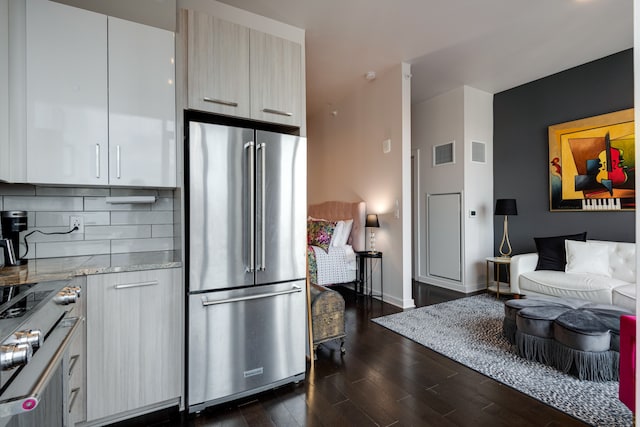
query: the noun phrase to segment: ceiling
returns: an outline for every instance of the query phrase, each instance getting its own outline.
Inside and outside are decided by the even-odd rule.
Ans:
[[[412,102],[417,103],[465,84],[493,94],[581,64],[633,47],[633,0],[220,0],[224,3],[298,27],[306,29],[307,111],[309,115],[331,109],[331,104],[336,104],[357,85],[363,84],[367,71],[374,71],[379,75],[402,61],[412,64]]]

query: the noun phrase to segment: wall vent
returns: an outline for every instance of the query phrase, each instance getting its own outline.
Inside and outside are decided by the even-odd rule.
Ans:
[[[455,140],[447,143],[434,146],[433,149],[433,166],[437,166],[442,165],[451,164],[455,163],[455,146]]]
[[[484,142],[472,141],[472,155],[471,161],[479,163],[486,163],[486,145]]]

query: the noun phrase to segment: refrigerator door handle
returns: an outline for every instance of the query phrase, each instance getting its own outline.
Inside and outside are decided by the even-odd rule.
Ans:
[[[254,149],[255,143],[254,141],[249,141],[244,145],[244,149],[248,151],[248,169],[249,191],[249,216],[248,232],[249,244],[248,265],[246,269],[247,272],[255,272],[255,153]]]
[[[261,156],[261,169],[260,173],[261,177],[260,197],[261,203],[260,217],[261,225],[260,259],[259,271],[266,271],[266,193],[266,143],[261,143],[257,145],[257,152],[259,149]]]
[[[296,285],[292,285],[292,289],[288,290],[266,293],[259,294],[246,296],[242,297],[229,298],[220,300],[209,300],[205,297],[202,297],[202,306],[205,307],[215,305],[237,302],[260,299],[295,293],[302,292],[302,288]]]

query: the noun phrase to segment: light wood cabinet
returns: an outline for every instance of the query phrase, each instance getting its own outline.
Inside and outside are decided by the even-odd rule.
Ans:
[[[302,102],[301,46],[293,42],[258,31],[252,30],[250,36],[250,46],[251,58],[250,62],[251,90],[251,117],[257,120],[299,126],[301,122]]]
[[[9,145],[9,99],[8,95],[9,91],[9,34],[8,30],[9,26],[9,4],[8,0],[0,0],[0,92],[6,95],[0,97],[0,152],[8,154],[0,157],[0,180],[5,181],[9,179],[10,156]]]
[[[176,183],[176,164],[174,46],[173,33],[46,0],[29,0],[26,11],[26,181],[32,183],[51,184],[174,187]]]
[[[300,44],[199,12],[188,10],[187,14],[188,88],[188,106],[193,109],[244,118],[295,126],[301,126],[303,118],[303,101],[302,48]]]
[[[178,404],[182,396],[183,360],[183,299],[180,268],[94,275],[87,277],[87,422],[104,419],[109,420],[125,411],[130,417],[143,408],[159,408]]]
[[[188,11],[188,96],[190,108],[222,114],[247,118],[251,115],[249,84],[249,29],[240,25],[234,24],[200,12]]]

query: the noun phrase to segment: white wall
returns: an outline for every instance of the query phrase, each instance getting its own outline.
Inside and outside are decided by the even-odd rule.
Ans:
[[[414,205],[420,233],[415,236],[418,259],[417,280],[468,293],[486,286],[486,270],[485,257],[493,255],[493,99],[493,95],[467,86],[463,86],[413,106],[412,119],[412,149],[420,152],[418,192],[420,198]],[[426,207],[427,194],[462,193],[462,236],[461,281],[431,276],[428,270],[428,235]],[[455,141],[455,164],[433,166],[433,146]],[[472,162],[471,148],[473,141],[486,143],[485,163]],[[469,216],[471,209],[477,213],[474,217]]]
[[[342,100],[321,113],[308,118],[308,203],[317,203],[330,200],[353,201],[366,200],[368,213],[378,213],[381,228],[376,231],[376,249],[384,252],[384,301],[403,307],[412,307],[410,260],[410,211],[410,133],[410,96],[409,65],[399,64],[372,81],[364,81]],[[385,139],[391,139],[391,152],[383,153],[382,144]],[[399,218],[394,217],[396,199],[400,207]]]
[[[464,169],[464,195],[463,202],[464,234],[465,238],[463,262],[464,268],[465,286],[466,290],[470,291],[486,287],[486,266],[485,257],[494,255],[494,245],[493,184],[493,95],[470,87],[465,86],[464,91],[465,96],[464,109],[464,142],[465,148]],[[472,161],[471,149],[473,141],[485,143],[485,153],[486,163],[477,163]],[[470,210],[476,211],[476,217],[469,216]]]
[[[419,104],[413,105],[412,114],[412,148],[420,150],[419,177],[419,189],[420,199],[415,201],[414,207],[418,210],[416,214],[421,232],[421,236],[416,236],[416,246],[420,254],[418,268],[418,280],[427,283],[432,283],[448,287],[460,291],[464,290],[461,282],[428,277],[427,225],[426,206],[428,194],[462,193],[464,184],[464,88],[460,87]],[[455,140],[455,155],[456,163],[451,165],[433,166],[433,146],[446,143]]]
[[[400,210],[400,217],[402,221],[402,293],[403,299],[402,308],[415,307],[412,291],[413,264],[412,253],[412,194],[411,159],[412,152],[411,147],[411,130],[412,126],[411,117],[411,68],[410,64],[402,63],[402,161],[402,197],[399,202]]]

